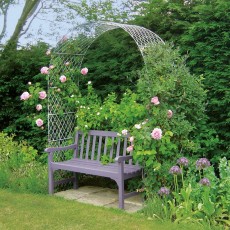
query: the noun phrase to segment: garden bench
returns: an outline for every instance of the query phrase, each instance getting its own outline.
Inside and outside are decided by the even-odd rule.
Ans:
[[[133,164],[132,159],[132,155],[126,155],[127,150],[126,149],[129,144],[128,135],[124,136],[119,136],[116,132],[108,131],[91,130],[86,134],[80,131],[76,132],[74,144],[67,146],[46,148],[45,151],[48,152],[49,180],[49,193],[53,195],[55,185],[69,181],[72,181],[74,189],[78,189],[78,174],[81,173],[105,177],[115,180],[118,186],[119,196],[119,208],[124,209],[124,199],[138,194],[136,192],[124,193],[124,180],[132,178],[141,175],[142,173],[141,167],[137,164]],[[59,181],[54,181],[54,170],[65,170],[73,172],[73,177]],[[73,155],[71,159],[62,161],[54,161],[53,154],[68,150],[73,150]],[[100,161],[103,156],[107,157],[110,163],[104,164]]]

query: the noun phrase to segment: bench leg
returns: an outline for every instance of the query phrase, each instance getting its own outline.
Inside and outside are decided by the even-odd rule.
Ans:
[[[54,179],[53,170],[49,168],[49,176],[48,174],[49,178],[49,194],[53,194],[54,192]]]
[[[78,189],[79,188],[78,179],[78,173],[74,172],[73,174],[74,176],[73,189]]]
[[[124,209],[124,180],[120,180],[122,181],[119,181],[118,185],[119,191],[119,207],[120,209]]]

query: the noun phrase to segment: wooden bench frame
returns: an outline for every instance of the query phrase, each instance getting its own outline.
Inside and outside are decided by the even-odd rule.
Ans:
[[[140,166],[132,164],[132,155],[126,155],[129,135],[123,136],[119,136],[116,132],[108,131],[90,130],[86,136],[81,131],[77,131],[75,136],[75,140],[74,144],[68,146],[60,147],[56,147],[46,148],[44,152],[48,152],[49,180],[49,193],[53,195],[55,185],[72,181],[74,190],[78,188],[78,174],[81,173],[105,177],[115,180],[118,186],[119,194],[119,208],[124,209],[124,199],[139,194],[136,192],[124,193],[124,180],[132,178],[141,175],[142,173]],[[59,162],[55,162],[53,159],[54,152],[69,150],[73,150],[73,157],[71,160],[67,160]],[[73,172],[73,177],[59,181],[54,181],[54,170],[65,170]],[[115,156],[115,162],[104,165],[100,162],[100,157],[108,152],[111,160]],[[107,145],[108,139],[110,139],[110,144],[109,149]]]

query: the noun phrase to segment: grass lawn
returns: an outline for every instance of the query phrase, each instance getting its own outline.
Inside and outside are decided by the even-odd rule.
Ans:
[[[161,223],[156,221],[150,220],[138,213],[134,214],[129,214],[121,210],[105,208],[76,202],[53,196],[45,195],[23,194],[0,189],[0,230],[19,230],[23,229],[28,230],[40,229],[45,230],[52,229],[52,230],[56,229],[60,230],[63,229],[67,230],[72,229],[76,230],[79,229],[83,230],[87,229],[96,230],[96,229],[109,230],[115,229],[120,230],[131,229],[133,230],[138,229],[143,230],[147,229],[166,230],[202,229],[191,225],[177,225],[169,223]]]

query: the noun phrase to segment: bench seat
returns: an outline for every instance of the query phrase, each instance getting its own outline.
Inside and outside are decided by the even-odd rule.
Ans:
[[[93,175],[99,176],[108,177],[115,180],[118,179],[119,175],[118,167],[118,163],[111,163],[104,165],[101,162],[92,160],[84,160],[75,158],[75,159],[68,160],[63,162],[53,162],[52,165],[53,170],[57,170],[59,169],[66,170],[79,173],[83,173]],[[141,170],[140,166],[136,165],[131,165],[127,164],[124,168],[124,180],[140,175],[141,171]]]

